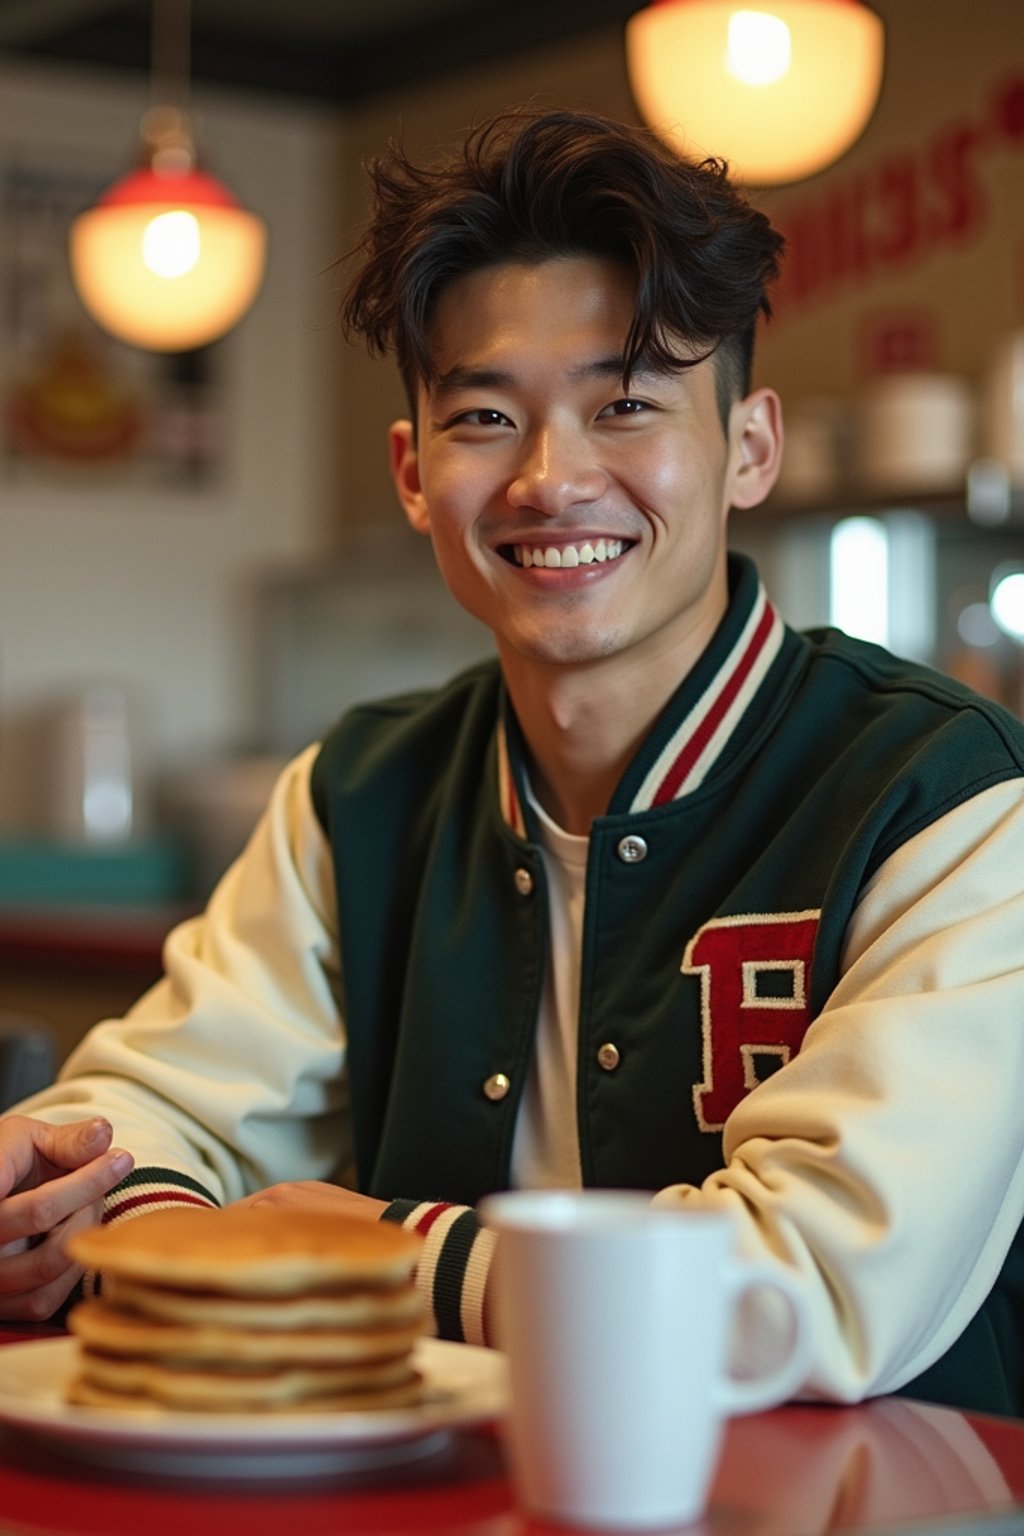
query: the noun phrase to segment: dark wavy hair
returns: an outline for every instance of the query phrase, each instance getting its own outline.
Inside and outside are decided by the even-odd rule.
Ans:
[[[367,167],[376,199],[364,238],[348,258],[361,254],[362,261],[343,296],[340,319],[346,337],[362,336],[374,356],[394,352],[413,404],[418,379],[429,385],[437,377],[428,338],[433,309],[444,286],[473,270],[507,261],[534,263],[562,256],[596,256],[622,262],[636,277],[636,304],[624,351],[626,383],[639,361],[675,372],[715,353],[717,398],[724,424],[733,400],[748,392],[758,316],[772,314],[766,289],[777,274],[784,239],[729,181],[727,164],[714,158],[692,163],[673,154],[651,131],[576,111],[522,111],[503,114],[476,127],[459,149],[430,165],[417,165],[394,143]]]

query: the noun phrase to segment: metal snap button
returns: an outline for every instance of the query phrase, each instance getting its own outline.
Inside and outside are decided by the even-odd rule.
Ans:
[[[597,1063],[606,1071],[611,1072],[615,1070],[620,1062],[620,1053],[617,1047],[611,1042],[606,1042],[600,1046],[596,1054]]]
[[[637,835],[627,835],[621,839],[617,845],[617,855],[621,861],[628,864],[641,862],[647,855],[648,847],[644,838]]]
[[[520,895],[527,896],[531,894],[534,886],[533,876],[526,867],[518,867],[515,872],[514,878],[516,889]]]
[[[502,1100],[508,1093],[511,1085],[508,1076],[503,1073],[496,1073],[489,1077],[483,1084],[483,1092],[488,1099],[495,1102]]]

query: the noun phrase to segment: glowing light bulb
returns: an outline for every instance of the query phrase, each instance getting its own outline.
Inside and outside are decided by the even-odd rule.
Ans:
[[[640,115],[670,145],[688,156],[719,155],[729,162],[733,176],[744,182],[769,185],[801,180],[837,160],[862,133],[878,98],[883,72],[884,26],[875,12],[859,0],[658,0],[636,9],[626,24],[628,77]]]
[[[1005,575],[995,583],[990,600],[990,607],[995,621],[1005,633],[1018,640],[1024,640],[1024,571],[1015,571]]]
[[[158,214],[148,222],[142,236],[143,263],[154,275],[167,279],[180,278],[193,269],[199,261],[201,250],[200,224],[193,214],[181,209]]]
[[[830,539],[830,621],[850,635],[884,645],[889,644],[889,541],[886,527],[878,520],[864,515],[844,518],[834,526]]]
[[[750,86],[768,86],[780,80],[789,72],[792,52],[790,28],[780,17],[763,11],[739,10],[731,15],[728,22],[725,68],[734,78]]]

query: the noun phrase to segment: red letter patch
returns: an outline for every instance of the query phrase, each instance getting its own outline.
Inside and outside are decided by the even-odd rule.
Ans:
[[[791,913],[735,916],[712,920],[701,927],[686,948],[680,970],[700,976],[703,1045],[703,1080],[692,1088],[695,1114],[701,1130],[720,1131],[730,1113],[759,1080],[756,1071],[757,1057],[776,1056],[784,1064],[800,1044],[810,1020],[807,985],[820,910]]]

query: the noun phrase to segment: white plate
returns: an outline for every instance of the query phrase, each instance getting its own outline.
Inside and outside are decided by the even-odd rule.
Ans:
[[[76,1342],[69,1337],[9,1345],[0,1350],[0,1422],[31,1435],[62,1455],[127,1472],[165,1476],[264,1479],[323,1477],[370,1472],[431,1457],[449,1445],[450,1432],[503,1414],[507,1393],[505,1357],[496,1351],[431,1339],[419,1340],[414,1359],[426,1382],[425,1400],[412,1407],[357,1413],[220,1414],[192,1413],[161,1409],[109,1410],[68,1404],[63,1393],[74,1364]]]

